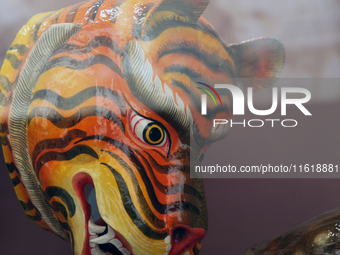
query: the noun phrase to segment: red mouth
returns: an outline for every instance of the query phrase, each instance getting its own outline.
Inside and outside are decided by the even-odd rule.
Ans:
[[[87,255],[133,255],[133,253],[130,245],[127,241],[119,232],[108,225],[101,217],[99,213],[95,196],[95,190],[92,178],[87,173],[80,173],[73,177],[73,187],[81,203],[81,205],[85,215],[85,223],[86,235],[82,254]]]

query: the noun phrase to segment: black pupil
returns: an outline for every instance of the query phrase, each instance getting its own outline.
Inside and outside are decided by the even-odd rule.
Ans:
[[[162,133],[161,132],[158,128],[154,127],[150,130],[149,135],[149,137],[151,141],[155,142],[159,141],[162,137]]]

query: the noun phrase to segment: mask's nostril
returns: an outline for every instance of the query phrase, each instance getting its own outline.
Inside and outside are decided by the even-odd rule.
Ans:
[[[194,229],[186,225],[176,225],[178,226],[174,226],[171,230],[171,240],[172,247],[170,251],[169,255],[178,255],[183,253],[184,251],[192,249],[195,245],[203,239],[206,233],[207,232],[203,229],[196,228]]]
[[[187,235],[188,234],[186,230],[186,229],[179,227],[175,229],[172,234],[172,241],[173,239],[175,243],[177,243],[184,239]]]

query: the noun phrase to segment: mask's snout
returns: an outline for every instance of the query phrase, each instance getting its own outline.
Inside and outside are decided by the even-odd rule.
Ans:
[[[198,228],[192,228],[186,225],[175,225],[171,230],[171,247],[172,247],[170,252],[169,255],[179,255],[186,250],[190,250],[191,249],[206,236],[206,232],[204,229]]]

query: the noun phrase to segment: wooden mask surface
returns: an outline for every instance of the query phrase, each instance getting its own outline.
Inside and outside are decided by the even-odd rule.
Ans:
[[[207,229],[207,214],[202,179],[190,179],[190,149],[194,150],[194,161],[198,161],[200,153],[213,142],[222,139],[229,130],[212,130],[209,120],[200,114],[200,109],[189,103],[191,95],[190,86],[194,79],[224,78],[234,84],[236,78],[269,78],[271,84],[280,74],[284,61],[284,47],[277,39],[263,38],[232,45],[225,45],[216,32],[201,16],[209,1],[203,0],[161,0],[103,0],[85,2],[53,12],[36,15],[21,29],[8,51],[0,75],[0,105],[1,139],[6,162],[18,198],[27,216],[41,227],[71,242],[74,255],[128,254],[143,255],[157,255],[198,254]],[[228,108],[232,104],[227,96],[222,97],[224,107],[217,108],[215,116],[232,118]],[[268,85],[253,82],[244,85],[259,89]],[[190,144],[190,135],[194,138],[195,144]]]

